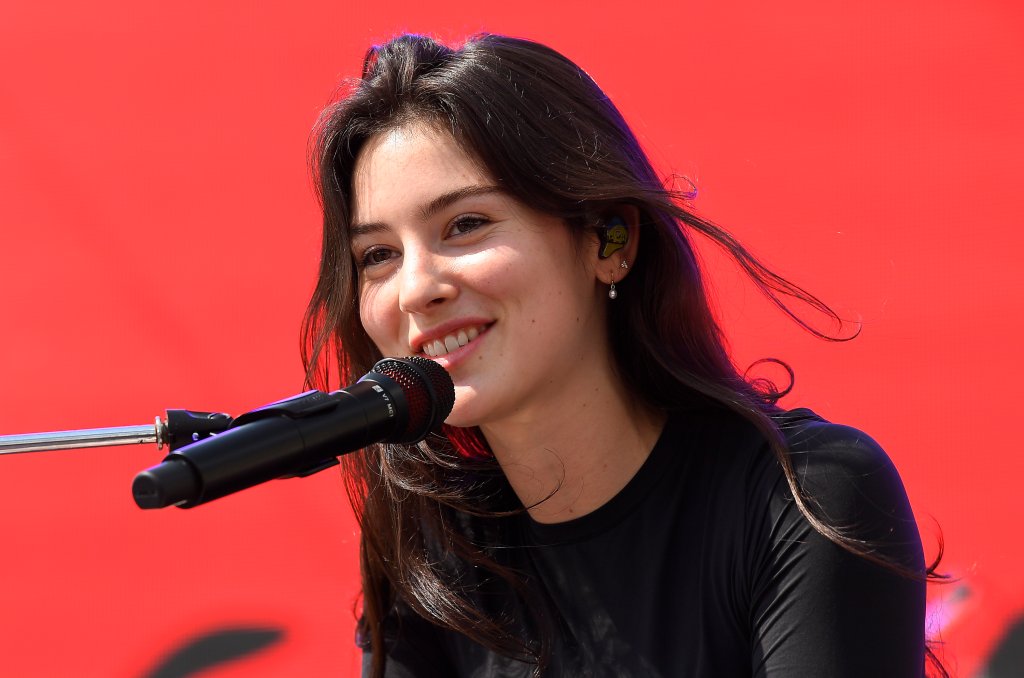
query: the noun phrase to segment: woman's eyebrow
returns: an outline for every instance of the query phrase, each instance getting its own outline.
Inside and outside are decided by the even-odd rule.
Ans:
[[[443,209],[459,201],[466,198],[496,193],[505,193],[502,189],[495,185],[469,185],[442,194],[432,200],[421,208],[420,213],[421,217],[425,220],[430,218]]]
[[[468,185],[441,194],[422,206],[419,211],[421,219],[428,220],[440,211],[464,199],[484,195],[506,193],[501,188],[495,185]],[[353,222],[348,229],[351,238],[385,231],[389,229],[388,225],[383,222]]]
[[[387,225],[382,222],[372,222],[368,223],[351,223],[349,229],[349,238],[352,239],[365,235],[387,231],[388,229]]]

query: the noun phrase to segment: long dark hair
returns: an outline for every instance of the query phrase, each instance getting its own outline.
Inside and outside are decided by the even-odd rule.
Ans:
[[[814,529],[844,549],[912,577],[925,575],[893,562],[819,518],[798,483],[781,432],[772,417],[779,394],[762,382],[746,380],[729,359],[722,334],[709,305],[700,267],[687,234],[698,232],[725,249],[763,293],[809,332],[831,339],[794,313],[787,301],[804,305],[840,323],[834,312],[811,294],[770,271],[726,231],[696,214],[687,204],[691,195],[666,188],[615,106],[584,71],[557,52],[535,42],[492,35],[480,35],[454,50],[425,37],[406,34],[368,51],[361,77],[322,115],[314,134],[311,159],[325,218],[319,278],[303,324],[303,357],[309,385],[328,389],[336,369],[342,382],[359,378],[380,356],[360,323],[356,277],[348,243],[354,166],[364,144],[375,135],[418,120],[448,131],[467,153],[479,160],[505,192],[534,209],[556,216],[579,233],[595,227],[602,215],[625,203],[639,209],[641,234],[635,267],[619,286],[626,303],[608,304],[608,335],[619,376],[634,397],[660,412],[698,406],[727,409],[753,424],[771,444],[797,505]],[[460,514],[497,515],[507,510],[491,459],[464,450],[486,446],[477,430],[449,430],[449,436],[410,449],[378,446],[344,458],[349,493],[361,527],[362,616],[359,630],[373,649],[374,675],[383,675],[383,619],[398,599],[432,622],[466,635],[495,651],[544,663],[546,648],[516,638],[505,622],[475,607],[432,544],[443,543],[455,562],[480,567],[530,597],[517,578],[465,537],[455,524]]]

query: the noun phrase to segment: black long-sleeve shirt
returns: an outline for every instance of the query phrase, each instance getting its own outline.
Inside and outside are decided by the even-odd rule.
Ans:
[[[566,523],[538,524],[525,514],[513,519],[513,547],[496,551],[504,562],[523,571],[549,602],[554,625],[552,661],[545,676],[674,677],[921,677],[924,663],[924,583],[892,572],[839,548],[816,532],[797,509],[775,456],[749,425],[727,415],[702,413],[672,416],[647,461],[620,493],[594,512]],[[854,429],[825,422],[807,410],[794,410],[780,419],[802,487],[818,504],[816,512],[834,526],[869,543],[876,552],[919,572],[923,569],[921,543],[903,485],[888,457],[871,438]],[[533,666],[497,655],[462,636],[429,624],[400,605],[394,612],[386,676],[390,678],[453,676],[515,678],[530,676]]]

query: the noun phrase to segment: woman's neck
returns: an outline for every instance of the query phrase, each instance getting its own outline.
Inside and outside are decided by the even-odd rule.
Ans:
[[[480,427],[514,491],[533,519],[542,523],[559,523],[578,518],[600,507],[621,491],[646,460],[658,438],[665,423],[665,414],[634,405],[622,384],[610,374],[602,382],[574,392],[574,397],[560,400],[558,412],[543,408],[536,416],[525,415]]]

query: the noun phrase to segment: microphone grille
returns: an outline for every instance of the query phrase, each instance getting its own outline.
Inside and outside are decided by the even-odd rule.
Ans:
[[[408,422],[406,430],[390,438],[394,442],[419,442],[432,430],[439,427],[450,414],[455,400],[454,387],[451,377],[438,363],[418,356],[411,356],[404,358],[386,358],[375,364],[371,371],[389,378],[401,386],[408,405]]]

